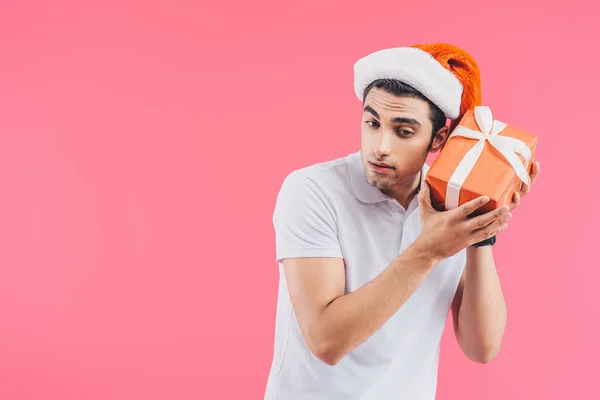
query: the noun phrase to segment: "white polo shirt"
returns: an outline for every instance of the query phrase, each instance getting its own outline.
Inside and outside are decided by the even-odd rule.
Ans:
[[[416,239],[422,229],[416,195],[406,210],[397,202],[366,182],[359,151],[342,158],[314,165],[294,171],[286,177],[278,195],[273,218],[276,235],[276,250],[280,276],[276,321],[274,356],[266,389],[265,400],[385,400],[389,399],[434,400],[436,391],[440,340],[466,259],[464,250],[436,265],[424,282],[400,309],[376,332],[334,366],[329,366],[314,356],[307,346],[301,332],[288,294],[282,260],[286,258],[305,257],[337,257],[345,260],[346,293],[354,291],[375,278]],[[424,164],[422,178],[430,167]]]

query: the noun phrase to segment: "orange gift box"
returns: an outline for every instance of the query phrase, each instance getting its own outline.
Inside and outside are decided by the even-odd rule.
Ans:
[[[479,106],[472,111],[467,111],[449,138],[427,173],[426,179],[431,189],[431,199],[433,207],[440,212],[457,207],[480,196],[488,196],[490,201],[475,211],[472,215],[479,215],[511,203],[514,193],[520,190],[522,183],[529,184],[529,175],[537,146],[537,137],[525,131],[493,119],[489,107]]]

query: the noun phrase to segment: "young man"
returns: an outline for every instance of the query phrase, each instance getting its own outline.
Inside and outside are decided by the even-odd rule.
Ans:
[[[452,314],[456,338],[465,355],[475,362],[488,363],[498,354],[506,322],[506,308],[492,253],[493,238],[504,229],[513,209],[531,188],[525,185],[509,207],[475,217],[469,215],[489,199],[480,198],[445,212],[434,211],[425,177],[428,169],[426,162],[427,153],[440,151],[463,112],[479,104],[479,72],[473,59],[463,51],[450,45],[435,44],[382,50],[364,57],[355,64],[355,90],[363,105],[360,151],[343,158],[314,165],[292,172],[285,180],[278,196],[273,218],[280,275],[274,357],[265,395],[266,400],[338,400],[435,399],[440,339],[450,310]],[[531,174],[531,183],[537,178],[540,165],[535,162]],[[446,118],[454,120],[450,127],[446,127]]]

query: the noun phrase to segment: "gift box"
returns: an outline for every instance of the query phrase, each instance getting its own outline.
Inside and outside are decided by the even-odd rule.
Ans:
[[[537,145],[537,137],[523,130],[493,119],[491,109],[486,106],[478,106],[472,111],[467,111],[454,130],[427,173],[426,179],[430,186],[432,206],[439,211],[450,210],[480,196],[488,196],[490,201],[475,211],[472,215],[479,215],[511,203],[514,193],[520,190],[522,183],[530,185],[529,176]]]

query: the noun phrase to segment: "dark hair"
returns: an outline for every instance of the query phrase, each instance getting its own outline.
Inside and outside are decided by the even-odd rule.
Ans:
[[[398,80],[392,79],[378,79],[368,85],[364,92],[363,103],[369,92],[372,88],[378,88],[397,96],[414,98],[422,100],[428,103],[430,108],[430,119],[432,123],[432,136],[431,141],[432,143],[436,132],[446,125],[446,117],[442,111],[433,103],[421,93],[409,85]]]

